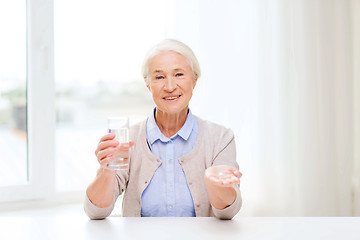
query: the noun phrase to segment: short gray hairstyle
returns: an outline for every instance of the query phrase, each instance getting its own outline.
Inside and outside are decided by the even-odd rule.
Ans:
[[[163,52],[169,51],[173,51],[179,53],[186,58],[192,68],[193,74],[196,79],[200,78],[201,73],[199,63],[195,55],[191,49],[190,47],[189,47],[185,44],[177,40],[171,39],[165,39],[150,49],[146,55],[143,63],[142,70],[142,74],[144,79],[147,86],[149,85],[148,72],[149,63],[154,57]]]

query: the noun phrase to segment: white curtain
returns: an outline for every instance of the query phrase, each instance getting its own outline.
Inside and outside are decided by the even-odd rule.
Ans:
[[[257,160],[261,162],[259,194],[266,198],[255,211],[267,215],[311,215],[320,216],[331,215],[335,216],[352,214],[352,172],[354,156],[353,133],[353,81],[351,12],[349,1],[279,1],[275,9],[264,9],[264,19],[261,25],[267,29],[260,35],[267,40],[263,45],[263,70],[259,79],[259,100],[257,108],[259,154]]]
[[[243,175],[241,186],[244,202],[241,214],[245,216],[343,216],[360,215],[359,199],[360,174],[359,165],[359,92],[359,48],[355,41],[359,42],[359,0],[300,0],[214,1],[200,0],[198,1],[173,1],[168,7],[174,14],[168,15],[169,23],[167,37],[177,38],[191,45],[199,58],[203,74],[196,87],[191,106],[194,113],[209,120],[217,122],[232,128],[236,134],[238,161]]]

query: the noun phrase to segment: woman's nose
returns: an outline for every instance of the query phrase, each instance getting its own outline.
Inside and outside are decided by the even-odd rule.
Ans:
[[[173,92],[176,88],[177,85],[176,84],[175,78],[174,80],[172,77],[169,77],[165,79],[165,84],[164,89],[169,92]]]

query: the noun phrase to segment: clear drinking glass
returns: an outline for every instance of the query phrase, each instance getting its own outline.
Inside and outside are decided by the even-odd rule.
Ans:
[[[120,144],[129,142],[129,118],[127,117],[109,117],[108,120],[108,131],[109,133],[113,133],[116,135],[115,138]],[[110,162],[108,167],[113,170],[128,169],[129,166],[128,159],[125,160],[125,159],[119,156],[118,157],[118,153],[114,153],[114,160]]]

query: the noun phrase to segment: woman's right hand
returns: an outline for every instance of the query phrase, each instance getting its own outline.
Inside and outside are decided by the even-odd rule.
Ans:
[[[102,168],[106,168],[108,166],[109,162],[113,160],[115,155],[118,157],[124,158],[124,162],[127,162],[129,158],[129,148],[133,146],[135,142],[131,141],[128,143],[123,143],[119,145],[119,142],[115,140],[115,134],[111,133],[104,135],[100,140],[97,148],[95,152],[95,154],[99,163]]]
[[[119,156],[127,160],[129,159],[129,148],[133,146],[135,142],[124,143],[119,146],[119,142],[115,140],[115,134],[112,133],[104,135],[100,140],[95,153],[97,159],[101,166],[98,170],[97,175],[93,182],[89,185],[86,192],[89,199],[94,205],[101,208],[105,208],[110,206],[113,202],[114,187],[115,181],[114,182],[115,172],[107,167],[110,161],[114,160],[114,155]]]

